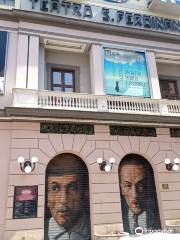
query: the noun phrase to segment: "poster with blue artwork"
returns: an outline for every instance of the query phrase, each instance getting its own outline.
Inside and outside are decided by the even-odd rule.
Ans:
[[[175,4],[180,5],[180,0],[161,0],[162,2]]]
[[[104,78],[105,84],[106,94],[111,95],[125,96],[146,97],[150,97],[150,90],[149,83],[147,66],[146,61],[145,52],[126,50],[108,48],[104,48]]]

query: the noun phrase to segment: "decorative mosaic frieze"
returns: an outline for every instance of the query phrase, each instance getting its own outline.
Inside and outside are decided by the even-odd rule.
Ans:
[[[110,126],[110,135],[128,136],[136,136],[153,137],[157,137],[156,130],[155,128],[139,127],[127,127],[112,125],[114,126]]]
[[[170,135],[171,137],[175,137],[180,138],[180,128],[170,128]]]
[[[64,134],[82,134],[93,135],[94,133],[94,125],[88,124],[73,124],[55,123],[41,123],[40,126],[40,132],[43,133],[47,133]]]

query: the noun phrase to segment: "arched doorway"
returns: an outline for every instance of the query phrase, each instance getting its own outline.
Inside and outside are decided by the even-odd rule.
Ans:
[[[121,205],[123,221],[124,231],[128,232],[134,235],[138,227],[142,228],[145,233],[151,230],[157,230],[161,228],[159,212],[154,176],[153,170],[151,166],[147,160],[141,156],[136,154],[129,154],[124,157],[121,161],[119,167],[119,180],[121,200]]]
[[[87,167],[81,159],[75,155],[71,154],[62,154],[55,157],[48,165],[46,171],[46,185],[45,208],[45,220],[44,235],[46,240],[67,240],[71,239],[76,240],[91,240],[90,225],[89,188],[89,179]]]

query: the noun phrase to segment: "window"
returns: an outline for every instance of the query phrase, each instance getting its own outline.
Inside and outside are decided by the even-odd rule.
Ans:
[[[3,31],[0,31],[0,93],[4,93],[4,82],[5,70],[5,66],[6,60],[5,62],[6,55],[7,39],[7,32]]]
[[[60,69],[52,68],[51,83],[51,90],[55,91],[66,92],[75,92],[75,72],[74,70]]]
[[[177,84],[178,83],[174,80],[160,80],[160,86],[162,99],[166,99],[175,100],[179,99]]]
[[[15,6],[15,0],[0,0],[0,5],[13,6]]]

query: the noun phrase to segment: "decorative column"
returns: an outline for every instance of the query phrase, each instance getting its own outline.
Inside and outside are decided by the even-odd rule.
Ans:
[[[29,39],[29,48],[28,65],[28,75],[27,88],[32,89],[38,89],[38,84],[39,66],[39,36],[30,36]]]
[[[46,89],[45,80],[44,82],[45,76],[45,49],[44,45],[41,45],[40,43],[39,56],[39,67],[40,65],[39,72],[39,84],[38,89]]]
[[[17,63],[16,80],[16,88],[26,88],[27,86],[27,74],[28,56],[28,48],[29,42],[28,35],[19,34],[18,42],[18,46]]]
[[[155,53],[153,52],[147,52],[147,58],[149,69],[150,80],[152,92],[152,98],[155,99],[161,99],[161,95],[159,81],[157,69],[156,62]]]
[[[103,95],[105,94],[104,90],[104,86],[103,81],[104,81],[103,72],[103,50],[101,45],[96,44],[92,44],[91,46],[90,53],[90,65],[91,83],[91,93],[94,94],[99,95]]]

